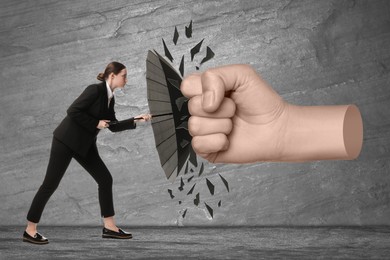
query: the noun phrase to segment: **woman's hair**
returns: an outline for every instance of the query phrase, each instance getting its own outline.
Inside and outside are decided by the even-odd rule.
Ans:
[[[116,75],[121,71],[127,67],[121,63],[117,62],[113,61],[115,62],[112,62],[107,65],[105,70],[104,73],[99,73],[97,77],[98,80],[101,81],[105,81],[111,73],[114,73]]]

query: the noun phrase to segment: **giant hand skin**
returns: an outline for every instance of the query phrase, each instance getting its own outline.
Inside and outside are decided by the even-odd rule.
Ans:
[[[250,65],[228,65],[210,69],[200,74],[193,74],[183,79],[181,86],[182,94],[189,98],[188,106],[191,116],[189,120],[189,132],[193,136],[192,145],[196,153],[211,162],[220,163],[250,163],[264,161],[302,161],[325,160],[349,160],[357,158],[361,150],[363,139],[363,124],[359,109],[354,105],[320,106],[298,106],[287,103],[261,78]]]

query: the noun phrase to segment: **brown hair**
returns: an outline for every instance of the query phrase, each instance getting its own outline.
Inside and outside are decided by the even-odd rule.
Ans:
[[[121,63],[117,62],[113,61],[115,62],[112,62],[107,65],[105,70],[104,73],[100,73],[97,75],[97,79],[100,81],[105,81],[111,73],[114,73],[116,75],[121,71],[127,67]]]

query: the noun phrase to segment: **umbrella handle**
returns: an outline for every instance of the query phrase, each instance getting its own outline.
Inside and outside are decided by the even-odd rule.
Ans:
[[[170,115],[173,115],[173,113],[166,113],[162,114],[152,114],[152,119],[154,117],[158,117]]]
[[[170,115],[174,114],[172,113],[164,113],[166,114],[162,114],[152,115],[152,119],[154,117],[158,117]],[[120,122],[118,121],[115,121],[107,123],[111,126],[112,125],[118,124]],[[143,117],[135,117],[134,120],[138,120],[143,119]]]

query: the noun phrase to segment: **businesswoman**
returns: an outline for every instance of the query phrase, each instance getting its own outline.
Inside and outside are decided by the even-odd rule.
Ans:
[[[114,220],[114,210],[112,190],[112,176],[99,155],[96,144],[96,137],[100,130],[107,128],[114,132],[136,128],[136,121],[146,121],[150,120],[151,116],[147,114],[121,121],[118,121],[115,116],[113,91],[117,88],[123,88],[127,81],[127,71],[125,66],[118,62],[112,62],[106,66],[104,73],[100,73],[97,78],[101,83],[88,86],[84,91],[71,105],[67,111],[67,115],[56,129],[54,130],[50,157],[46,175],[43,182],[33,200],[29,211],[27,215],[28,224],[23,236],[23,241],[38,244],[47,244],[49,240],[37,232],[37,224],[40,220],[42,213],[47,202],[58,186],[72,158],[74,158],[94,179],[98,185],[98,195],[101,212],[104,222],[102,238],[108,238],[127,239],[132,238],[131,234],[117,227]]]

